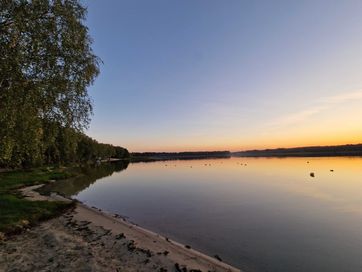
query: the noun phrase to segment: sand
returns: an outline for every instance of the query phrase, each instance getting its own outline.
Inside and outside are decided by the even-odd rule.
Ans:
[[[56,218],[42,223],[38,226],[29,229],[22,234],[10,237],[0,243],[0,271],[233,271],[240,271],[240,270],[209,256],[169,239],[133,224],[118,215],[112,215],[78,202],[74,209]],[[71,201],[56,194],[49,196],[43,196],[33,190],[38,188],[38,185],[22,189],[22,193],[29,199],[35,200],[64,201]]]

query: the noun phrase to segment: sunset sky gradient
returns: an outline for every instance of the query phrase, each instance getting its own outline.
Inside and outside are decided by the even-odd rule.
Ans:
[[[235,151],[245,149],[355,143],[362,143],[362,1],[208,1],[204,0],[168,1],[83,1],[88,8],[87,26],[94,41],[93,50],[103,61],[100,75],[90,90],[94,103],[94,114],[88,134],[100,141],[123,146],[132,151],[230,150]]]

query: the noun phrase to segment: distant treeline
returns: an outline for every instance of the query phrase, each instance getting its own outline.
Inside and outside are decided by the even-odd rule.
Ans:
[[[284,157],[291,156],[289,157],[306,156],[362,156],[362,144],[347,144],[349,145],[327,146],[312,146],[308,147],[286,148],[269,149],[261,150],[251,150],[247,151],[235,152],[231,155],[235,156],[262,157],[269,157],[273,156]]]
[[[136,153],[132,153],[131,156],[132,161],[142,161],[163,160],[181,160],[192,159],[215,158],[227,158],[231,156],[231,153],[228,151],[203,151],[201,152],[154,152]]]

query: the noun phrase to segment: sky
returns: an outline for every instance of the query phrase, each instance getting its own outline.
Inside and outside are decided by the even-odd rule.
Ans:
[[[362,143],[362,1],[309,0],[304,1],[194,0],[120,0],[93,1],[83,0],[84,5],[88,8],[86,23],[93,41],[93,50],[103,61],[100,75],[89,89],[94,105],[94,113],[90,127],[86,133],[99,141],[127,147],[131,152],[148,151],[241,150],[265,148]]]

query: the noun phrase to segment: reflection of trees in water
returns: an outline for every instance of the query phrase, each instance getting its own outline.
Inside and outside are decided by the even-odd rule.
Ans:
[[[92,184],[98,180],[105,177],[110,176],[115,172],[120,172],[128,168],[129,161],[120,161],[115,163],[103,163],[97,166],[89,166],[81,168],[82,175],[72,178],[65,180],[58,181],[50,185],[45,188],[46,191],[54,191],[60,193],[64,195],[69,196],[75,195],[87,188]]]

